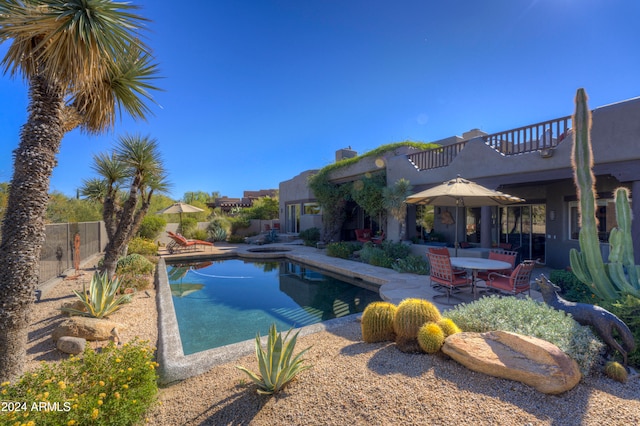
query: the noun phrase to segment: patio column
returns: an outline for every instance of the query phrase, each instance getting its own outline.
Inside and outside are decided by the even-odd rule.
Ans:
[[[640,181],[637,180],[632,182],[631,189],[631,201],[632,217],[636,220],[632,220],[632,225],[631,229],[634,252],[634,257],[636,265],[640,264],[640,246],[637,241],[640,241],[640,196],[638,196],[636,202],[634,202],[634,194],[640,194]]]
[[[481,207],[481,211],[480,246],[486,248],[490,248],[492,241],[492,231],[491,227],[492,207],[488,206]]]

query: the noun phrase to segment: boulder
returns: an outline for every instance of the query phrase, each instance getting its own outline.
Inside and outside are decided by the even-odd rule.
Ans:
[[[62,336],[57,340],[56,345],[57,349],[64,353],[73,354],[78,354],[82,353],[85,349],[86,345],[86,339],[78,337],[66,336]]]
[[[118,330],[122,330],[127,327],[120,323],[114,322],[110,320],[76,316],[68,319],[63,322],[52,332],[52,337],[55,342],[61,337],[66,336],[78,337],[83,338],[89,341],[98,341],[109,340],[112,336],[112,331],[115,327]]]
[[[548,394],[558,394],[572,389],[582,378],[577,363],[552,343],[537,338],[501,331],[493,331],[484,333],[463,332],[452,335],[446,338],[442,350],[446,354],[463,365],[472,370],[493,376],[522,382],[533,387],[539,391]]]

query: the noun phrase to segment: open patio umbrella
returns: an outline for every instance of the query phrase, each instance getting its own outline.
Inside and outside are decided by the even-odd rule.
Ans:
[[[193,213],[200,212],[204,211],[204,210],[186,203],[179,202],[157,212],[155,214],[171,214],[180,213],[180,229],[182,229],[182,213]]]
[[[457,257],[458,241],[458,211],[460,207],[502,206],[525,201],[525,200],[514,196],[490,189],[458,176],[454,179],[445,182],[432,188],[420,192],[407,197],[406,202],[409,204],[442,206],[456,206],[455,240],[455,251]]]

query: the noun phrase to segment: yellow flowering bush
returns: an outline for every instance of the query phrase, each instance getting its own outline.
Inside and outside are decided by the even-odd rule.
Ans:
[[[95,425],[136,424],[141,422],[146,411],[155,400],[157,393],[157,364],[153,359],[153,351],[148,348],[147,342],[134,341],[119,347],[111,344],[98,352],[88,347],[80,358],[72,356],[68,359],[59,363],[44,363],[34,372],[25,374],[14,384],[6,382],[0,384],[0,400],[6,409],[0,412],[0,424],[44,424],[53,426],[90,424]],[[121,364],[128,366],[127,371],[120,368]]]

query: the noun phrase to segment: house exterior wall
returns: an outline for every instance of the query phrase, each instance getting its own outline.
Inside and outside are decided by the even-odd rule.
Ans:
[[[525,204],[545,204],[547,213],[545,239],[547,265],[556,268],[563,268],[569,265],[569,249],[578,247],[578,241],[570,238],[568,202],[576,197],[571,161],[573,138],[572,132],[546,155],[536,151],[513,155],[504,155],[486,144],[481,134],[475,137],[476,133],[469,133],[466,137],[472,137],[447,166],[426,170],[418,170],[409,160],[407,155],[416,150],[406,147],[386,153],[382,158],[364,157],[358,162],[332,172],[330,176],[335,183],[352,181],[365,174],[385,169],[387,176],[387,185],[392,185],[400,178],[409,179],[415,192],[429,188],[460,175],[492,189],[496,189],[526,199]],[[608,199],[616,187],[621,186],[640,191],[640,97],[597,108],[592,113],[592,128],[591,132],[597,192]],[[313,200],[313,195],[306,185],[308,171],[289,181],[283,182],[280,187],[281,223],[284,206],[293,200]],[[458,235],[464,235],[464,221],[456,221],[455,225],[444,226],[436,215],[435,227],[438,232],[449,236],[451,242],[455,233],[455,226],[459,226]],[[400,235],[400,224],[389,214],[386,226],[388,240],[398,240]],[[640,219],[633,222],[632,236],[635,246],[636,263],[640,263]],[[415,207],[409,205],[407,219],[407,237],[415,235]],[[461,137],[452,137],[437,142],[444,146],[463,141]],[[640,218],[640,202],[632,203],[632,212],[636,218]],[[490,237],[483,231],[481,246],[487,247],[491,245]],[[604,255],[608,255],[608,244],[602,243],[601,248]],[[554,212],[554,221],[550,217],[550,211]],[[448,208],[453,215],[455,209]]]
[[[317,169],[314,170],[308,170],[301,173],[290,180],[284,181],[279,184],[279,221],[281,225],[281,230],[285,231],[289,229],[289,219],[287,216],[287,206],[294,204],[299,205],[301,210],[300,223],[298,232],[314,227],[322,228],[322,215],[305,215],[303,209],[304,203],[315,202],[315,197],[308,185],[308,181],[309,177],[317,173]]]

